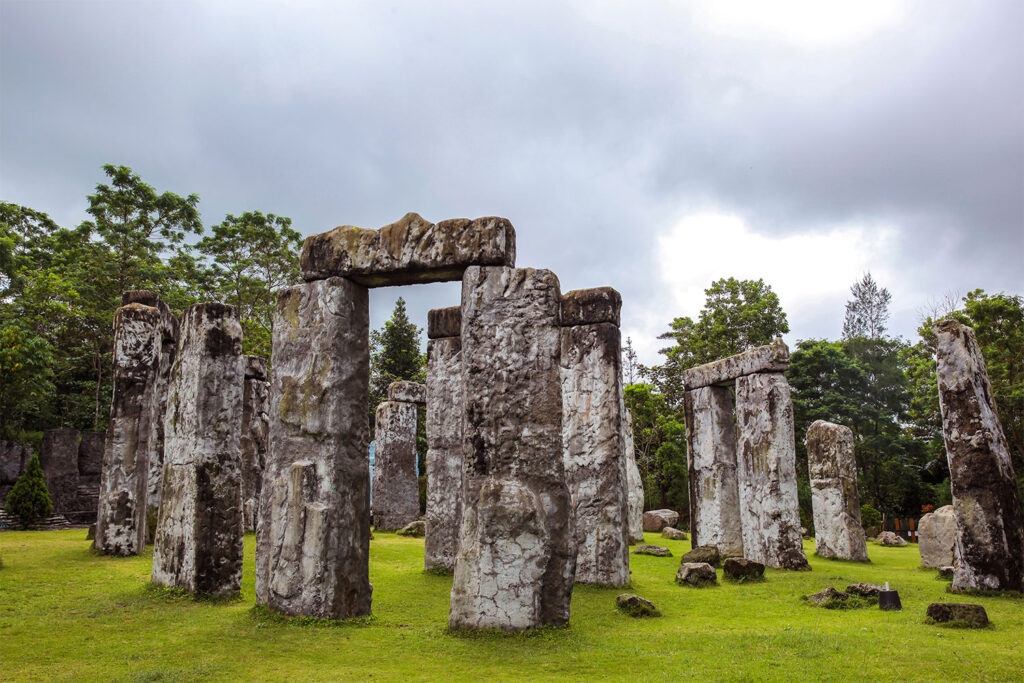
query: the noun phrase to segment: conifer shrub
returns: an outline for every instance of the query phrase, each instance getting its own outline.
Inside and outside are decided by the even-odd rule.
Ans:
[[[25,529],[49,517],[53,512],[53,505],[46,485],[43,471],[37,454],[33,454],[24,472],[18,479],[8,495],[5,508],[7,512],[16,518]]]

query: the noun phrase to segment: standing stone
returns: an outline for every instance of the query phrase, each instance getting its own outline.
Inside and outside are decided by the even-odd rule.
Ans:
[[[713,546],[724,556],[744,556],[736,457],[737,439],[731,392],[728,387],[706,386],[684,392],[684,405],[688,450],[690,529],[692,547]]]
[[[389,531],[401,529],[417,519],[419,514],[419,493],[416,469],[416,444],[417,406],[413,403],[394,401],[386,401],[379,404],[376,411],[375,430],[375,457],[373,477],[373,525],[376,530]]]
[[[946,505],[921,517],[918,524],[918,545],[922,566],[936,568],[951,566],[955,564],[955,545],[957,534],[955,513],[953,505]]]
[[[806,434],[806,441],[817,554],[822,557],[861,561],[869,561],[864,530],[861,524],[853,434],[850,428],[819,420],[811,425]]]
[[[235,595],[240,591],[244,526],[242,503],[241,447],[243,368],[241,360],[242,330],[236,307],[220,303],[203,303],[190,306],[183,314],[180,350],[170,377],[165,428],[163,490],[154,545],[152,581],[157,584],[209,595]]]
[[[793,412],[788,382],[782,373],[765,372],[741,377],[736,380],[736,409],[738,432],[737,468],[744,557],[772,567],[790,569],[802,569],[808,566],[802,543],[797,490]]]
[[[136,303],[131,303],[118,309],[114,318],[113,387],[111,408],[105,442],[95,542],[95,548],[102,553],[126,556],[139,554],[144,546],[145,538],[151,438],[155,435],[158,404],[156,397],[156,381],[159,370],[161,338],[159,330],[160,314],[156,308]]]
[[[559,373],[559,282],[551,271],[500,267],[469,267],[464,274],[462,298],[462,374],[465,400],[463,494],[463,518],[451,596],[449,626],[455,629],[498,629],[511,631],[568,622],[576,556],[572,503],[565,479],[561,433],[562,400]]]
[[[959,562],[955,567],[952,590],[1024,590],[1024,532],[1014,470],[1010,457],[1008,444],[999,421],[983,357],[972,329],[952,320],[944,320],[937,324],[937,378],[957,530],[956,552]]]
[[[426,459],[427,488],[426,513],[425,570],[442,569],[450,571],[454,569],[461,521],[462,459],[463,396],[461,366],[461,339],[457,336],[429,339],[427,347],[427,387],[426,432],[428,448]]]
[[[344,618],[370,614],[372,586],[369,581],[370,500],[368,394],[369,372],[369,316],[367,288],[343,278],[330,278],[280,290],[274,318],[270,410],[270,440],[259,509],[256,557],[256,602],[282,613],[327,618]]]
[[[75,510],[79,480],[78,465],[78,456],[80,432],[74,429],[52,429],[44,432],[39,455],[40,463],[44,471],[46,483],[54,509],[54,514],[63,514]]]
[[[565,474],[574,506],[577,552],[575,580],[580,583],[622,586],[630,581],[629,560],[628,494],[625,447],[622,430],[621,373],[621,347],[619,326],[610,322],[589,323],[590,318],[582,317],[577,325],[561,327],[562,428]],[[591,292],[602,295],[598,301],[606,301],[609,291],[614,295],[612,304],[599,319],[613,317],[617,320],[621,301],[617,292],[609,287],[596,290],[582,290],[563,297],[563,315],[567,300],[571,300],[579,313],[588,313],[596,305],[588,303]]]
[[[244,380],[242,400],[242,423],[241,446],[243,498],[245,529],[249,533],[255,529],[268,445],[269,419],[269,383],[267,379],[266,359],[256,356],[244,356]]]
[[[633,422],[631,413],[623,405],[623,423],[624,445],[626,456],[626,469],[628,492],[628,518],[629,540],[630,544],[640,543],[644,542],[643,518],[644,494],[643,481],[635,457],[635,446],[633,434]]]

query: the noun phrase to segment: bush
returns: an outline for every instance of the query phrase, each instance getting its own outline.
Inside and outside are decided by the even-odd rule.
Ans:
[[[53,512],[53,505],[46,486],[44,474],[37,455],[33,454],[26,468],[25,472],[21,475],[8,495],[5,508],[7,512],[15,517],[23,527],[27,529],[32,525],[49,517]]]
[[[861,519],[862,525],[865,529],[878,526],[880,525],[882,517],[880,512],[872,506],[868,504],[861,505]]]

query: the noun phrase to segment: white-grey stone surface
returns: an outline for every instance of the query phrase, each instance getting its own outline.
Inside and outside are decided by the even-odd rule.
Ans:
[[[643,525],[644,490],[642,477],[636,462],[632,415],[623,404],[623,423],[624,445],[626,457],[626,471],[628,491],[628,519],[629,539],[631,544],[644,542]]]
[[[268,448],[269,432],[269,398],[270,386],[267,376],[265,359],[257,356],[244,356],[243,409],[241,443],[243,483],[243,506],[246,532],[255,531],[261,489]]]
[[[772,344],[754,348],[736,355],[692,368],[683,372],[684,389],[691,390],[705,386],[725,384],[745,375],[764,372],[781,372],[789,368],[789,350],[781,338],[777,338]]]
[[[395,401],[419,404],[422,405],[426,403],[427,388],[424,384],[416,382],[401,380],[390,384],[387,392],[389,401]]]
[[[376,410],[375,429],[375,455],[372,492],[373,526],[376,530],[391,531],[402,529],[419,517],[419,492],[416,471],[416,444],[417,406],[413,403],[394,401],[386,401],[379,404]]]
[[[807,451],[817,554],[822,557],[861,561],[869,561],[865,535],[861,522],[853,432],[850,428],[817,419],[808,429],[805,440]]]
[[[425,570],[439,569],[453,570],[458,546],[461,515],[463,458],[462,449],[464,406],[461,366],[461,340],[458,336],[428,340],[426,430],[428,449],[426,457],[427,488],[426,505]]]
[[[955,513],[953,505],[945,505],[921,517],[918,524],[918,546],[922,566],[936,568],[955,565],[955,546],[957,534]]]

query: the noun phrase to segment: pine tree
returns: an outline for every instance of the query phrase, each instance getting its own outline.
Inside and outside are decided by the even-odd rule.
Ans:
[[[424,382],[426,373],[426,359],[420,348],[421,328],[409,320],[404,299],[400,297],[397,301],[391,319],[387,321],[382,329],[372,331],[370,335],[371,358],[370,401],[370,413],[372,422],[377,405],[386,399],[387,389],[392,382],[402,380]]]
[[[639,364],[637,356],[630,337],[627,337],[626,344],[622,351],[622,368],[624,383],[626,386],[636,383],[637,375],[639,368]]]
[[[889,306],[892,296],[886,288],[879,288],[868,271],[862,279],[851,286],[852,299],[846,304],[846,311],[842,337],[847,340],[855,338],[877,339],[882,338],[887,328],[886,323],[889,317]]]
[[[46,486],[44,474],[37,455],[33,454],[26,468],[25,472],[21,475],[8,495],[5,510],[16,518],[26,530],[32,525],[49,517],[53,511],[52,501]]]

